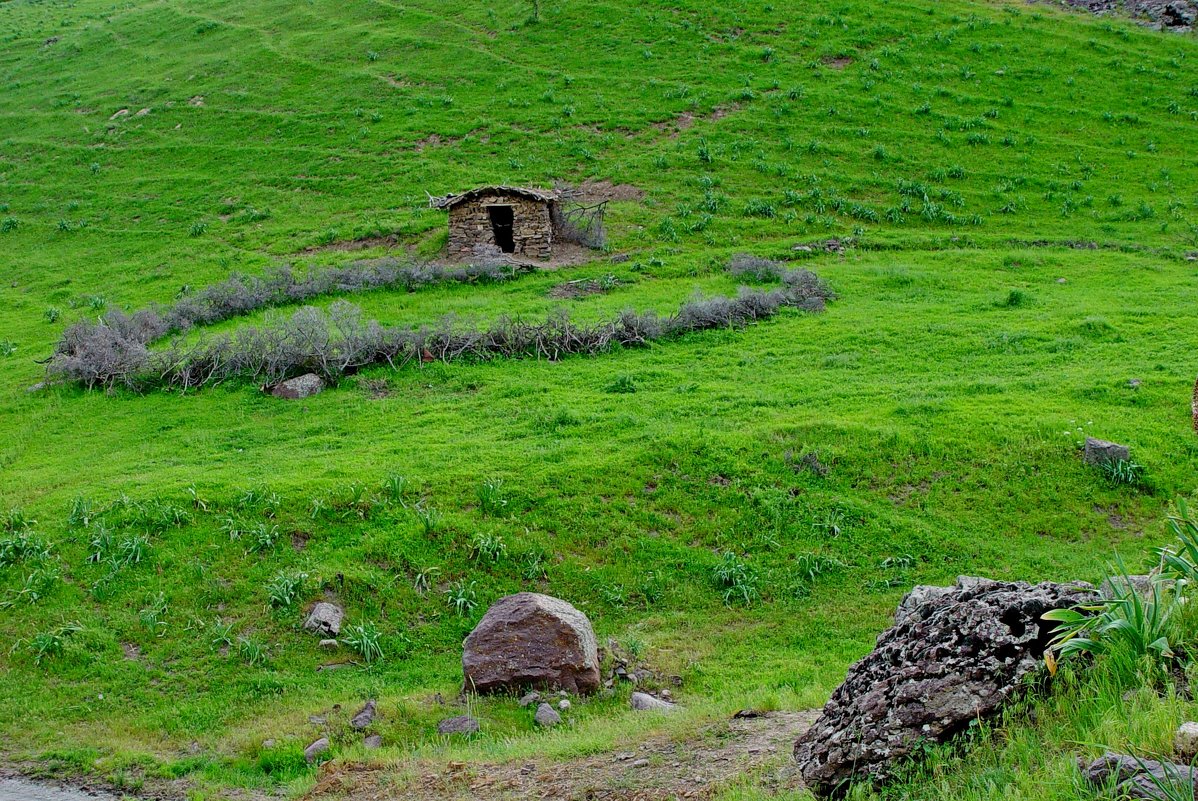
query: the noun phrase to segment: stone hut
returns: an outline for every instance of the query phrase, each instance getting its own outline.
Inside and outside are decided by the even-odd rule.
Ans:
[[[447,210],[449,231],[448,252],[452,257],[510,254],[539,259],[552,258],[559,195],[553,191],[505,186],[485,186],[462,193],[429,199],[431,207]]]

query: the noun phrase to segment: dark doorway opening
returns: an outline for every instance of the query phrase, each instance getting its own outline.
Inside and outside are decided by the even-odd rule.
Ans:
[[[512,206],[500,205],[487,206],[487,208],[496,244],[503,253],[513,253],[515,248],[513,228],[514,220],[514,211]]]

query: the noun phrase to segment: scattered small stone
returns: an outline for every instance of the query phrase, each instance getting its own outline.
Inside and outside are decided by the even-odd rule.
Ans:
[[[1198,755],[1198,722],[1183,722],[1176,731],[1174,742],[1175,755],[1188,764]]]
[[[1105,599],[1110,599],[1117,596],[1117,590],[1131,590],[1141,597],[1148,598],[1152,596],[1153,587],[1157,580],[1153,575],[1142,574],[1136,575],[1110,577],[1104,580],[1099,587],[1099,594]]]
[[[1130,449],[1126,446],[1092,437],[1087,437],[1084,446],[1084,460],[1086,464],[1095,465],[1130,461]]]
[[[329,650],[334,650],[338,648],[339,644],[337,639],[328,638],[320,640],[319,647]]]
[[[558,703],[558,708],[563,711],[567,710],[571,708],[571,702],[567,699],[561,699]]]
[[[546,728],[555,726],[563,722],[560,714],[547,703],[541,703],[538,707],[535,716],[535,721],[538,725]]]
[[[335,638],[339,635],[341,624],[344,618],[344,610],[338,605],[327,602],[319,602],[314,605],[303,627],[309,631],[330,637]]]
[[[445,735],[450,735],[459,734],[468,735],[476,733],[480,730],[480,724],[474,717],[467,715],[461,715],[442,720],[437,727],[438,733]]]
[[[110,121],[129,115],[129,110],[126,108],[117,110],[114,114],[109,117]]]
[[[1142,380],[1137,378],[1129,379],[1128,384],[1129,388],[1135,389],[1139,388],[1142,384]]]
[[[317,725],[325,725],[327,722],[327,717],[319,715],[310,715],[308,719],[310,724]]]
[[[262,749],[267,750],[274,748],[276,744],[276,740],[272,738],[264,740],[261,746]]]
[[[661,698],[667,701],[672,701],[672,692],[668,689],[661,689],[660,694]]]
[[[530,692],[520,698],[518,702],[520,707],[526,707],[534,703],[537,703],[541,701],[541,693],[535,692]]]
[[[521,767],[520,771],[521,775],[527,776],[534,772],[535,768],[535,763],[527,763]]]
[[[675,709],[675,704],[661,700],[643,692],[633,692],[630,699],[630,704],[632,709],[638,711],[669,711]]]
[[[1061,277],[1055,280],[1059,284],[1063,284],[1067,283],[1067,279],[1063,278],[1065,277]]]
[[[351,720],[350,724],[353,729],[358,730],[367,728],[374,720],[376,712],[376,702],[373,700],[368,700],[364,706],[357,712]]]
[[[137,112],[134,116],[137,117],[143,117],[147,115],[151,112],[151,108],[143,108]]]
[[[325,383],[319,376],[313,373],[309,373],[301,376],[283,381],[269,388],[270,394],[277,398],[295,400],[307,398],[320,392],[325,388]]]
[[[631,763],[630,767],[636,768],[640,768],[647,767],[650,763],[648,759],[641,758],[636,760]]]
[[[1198,785],[1198,769],[1186,765],[1142,759],[1127,755],[1108,752],[1101,757],[1088,764],[1079,759],[1079,766],[1085,779],[1094,787],[1105,789],[1114,787],[1116,797],[1126,799],[1147,799],[1151,801],[1161,801],[1166,797],[1160,788],[1184,784]]]
[[[329,739],[325,737],[321,737],[305,748],[304,753],[306,761],[310,763],[316,761],[319,757],[330,749],[330,743]]]
[[[376,749],[382,746],[382,736],[377,734],[373,734],[365,737],[363,741],[364,747],[368,749]]]

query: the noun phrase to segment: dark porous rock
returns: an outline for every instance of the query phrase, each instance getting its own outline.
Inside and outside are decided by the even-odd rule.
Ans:
[[[361,730],[369,727],[375,718],[376,712],[376,702],[373,700],[368,700],[364,706],[355,714],[350,723],[351,727],[356,730]]]
[[[599,688],[600,678],[596,640],[591,624],[584,614],[565,601],[542,594],[524,592],[502,598],[494,603],[465,641],[463,654],[464,690],[482,693],[517,692],[533,688],[563,689],[576,694],[588,694]]]
[[[320,392],[325,388],[325,382],[315,373],[310,373],[283,381],[271,387],[270,391],[273,396],[277,398],[295,400],[307,398]]]
[[[480,724],[476,719],[468,715],[462,715],[442,720],[437,727],[438,733],[445,735],[461,734],[466,735],[477,733],[480,729]]]
[[[304,749],[304,755],[306,760],[310,763],[316,761],[326,752],[330,749],[330,740],[326,737],[321,737],[312,743]]]
[[[843,684],[836,689],[815,725],[796,742],[795,755],[802,778],[811,790],[827,796],[842,791],[851,779],[881,780],[887,778],[896,764],[918,750],[924,742],[944,742],[979,718],[991,718],[1019,690],[1026,676],[1039,669],[1053,626],[1040,618],[1047,611],[1093,601],[1098,596],[1090,584],[1035,584],[962,577],[953,588],[916,587],[899,606],[895,625],[881,634],[872,653],[851,667]]]
[[[1192,30],[1198,18],[1198,4],[1193,0],[1063,0],[1069,5],[1081,8],[1095,14],[1105,15],[1112,13],[1130,14],[1142,23],[1154,28],[1182,32]]]
[[[560,714],[547,703],[541,703],[538,707],[534,717],[535,721],[539,726],[548,728],[560,724],[562,721]]]
[[[1092,437],[1087,437],[1084,446],[1084,461],[1091,465],[1100,465],[1110,463],[1125,462],[1130,460],[1130,449],[1126,446]]]
[[[1169,762],[1160,762],[1109,752],[1087,765],[1083,761],[1079,766],[1085,779],[1098,790],[1115,790],[1115,797],[1126,799],[1147,799],[1153,801],[1166,801],[1180,796],[1175,792],[1169,793],[1164,789],[1188,791],[1192,797],[1198,789],[1198,768]]]
[[[327,637],[335,638],[339,635],[341,624],[344,618],[344,610],[338,605],[327,602],[318,602],[313,607],[304,624],[304,628],[309,631]]]

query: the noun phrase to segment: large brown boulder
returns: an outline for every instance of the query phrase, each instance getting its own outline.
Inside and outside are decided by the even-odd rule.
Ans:
[[[843,684],[835,690],[815,725],[796,742],[795,756],[804,781],[812,791],[824,795],[838,794],[853,780],[882,780],[925,742],[943,742],[967,728],[975,720],[993,717],[1022,685],[1026,676],[1039,668],[1054,625],[1041,620],[1045,612],[1096,600],[1097,594],[1089,584],[1036,584],[961,577],[954,587],[917,587],[901,602],[894,625],[879,636],[873,652],[851,667]]]
[[[563,689],[572,693],[589,694],[600,686],[599,662],[595,635],[587,617],[569,603],[546,595],[526,592],[504,597],[494,603],[465,641],[462,661],[465,691],[483,693],[518,692],[533,688]]]

